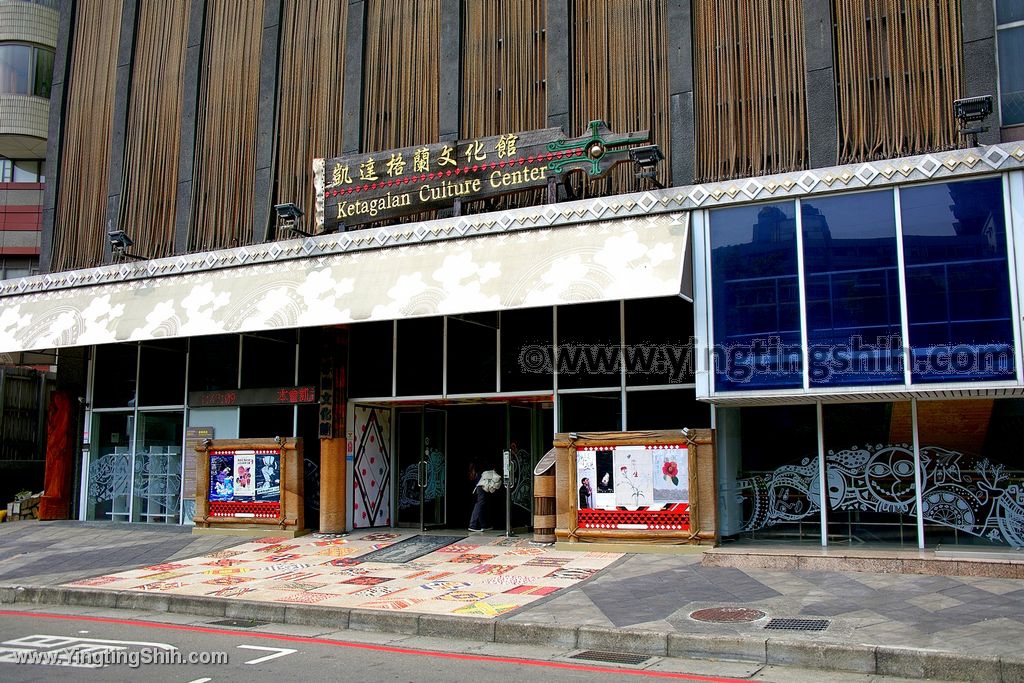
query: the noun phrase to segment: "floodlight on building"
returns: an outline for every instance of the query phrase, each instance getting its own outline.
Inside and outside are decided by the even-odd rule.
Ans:
[[[274,206],[278,221],[278,227],[286,230],[291,233],[306,237],[314,236],[300,228],[300,221],[304,213],[295,203],[282,203]]]
[[[130,253],[126,250],[132,246],[135,242],[121,229],[115,230],[108,230],[108,237],[111,248],[113,254],[121,257],[139,260],[147,260],[147,257]]]
[[[959,124],[959,135],[970,136],[971,146],[978,146],[977,134],[988,131],[990,127],[980,125],[993,111],[993,102],[991,94],[982,96],[959,99],[953,102],[953,114]]]
[[[653,144],[638,147],[634,147],[629,150],[629,155],[636,169],[636,178],[648,178],[654,186],[659,189],[664,189],[664,186],[657,180],[656,173],[656,168],[659,162],[663,160],[664,156],[659,147]]]

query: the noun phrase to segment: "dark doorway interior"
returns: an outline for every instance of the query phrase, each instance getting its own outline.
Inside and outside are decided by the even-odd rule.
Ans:
[[[473,482],[468,479],[469,464],[475,461],[481,472],[492,469],[500,474],[502,470],[502,454],[506,446],[506,405],[502,404],[458,405],[448,406],[448,524],[449,528],[462,529],[468,527],[473,503]],[[486,526],[498,529],[505,529],[505,492],[503,488],[496,492],[486,495],[485,512]]]

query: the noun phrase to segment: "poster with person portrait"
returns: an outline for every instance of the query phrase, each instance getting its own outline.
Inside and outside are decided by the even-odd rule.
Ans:
[[[651,452],[653,456],[653,501],[660,504],[669,503],[688,503],[688,449],[670,445],[669,447],[655,447]]]
[[[595,452],[595,477],[597,482],[595,491],[595,507],[605,509],[616,507],[615,496],[615,489],[613,451],[609,449],[600,449]]]
[[[595,499],[597,475],[596,464],[596,453],[592,450],[579,450],[577,454],[577,479],[576,483],[577,491],[577,503],[578,509],[591,509],[595,507],[596,503]]]
[[[210,476],[209,501],[229,501],[234,499],[234,455],[211,455],[210,460]]]
[[[280,456],[276,455],[263,455],[257,456],[255,477],[256,481],[255,497],[257,501],[276,501],[280,499]]]
[[[255,453],[251,452],[246,453],[242,452],[237,452],[234,458],[234,498],[251,498],[255,496],[255,485],[254,474],[256,458]]]

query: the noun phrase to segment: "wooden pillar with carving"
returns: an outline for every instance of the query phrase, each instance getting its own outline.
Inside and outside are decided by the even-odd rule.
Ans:
[[[320,439],[320,533],[338,533],[346,531],[346,437],[346,367],[348,359],[348,329],[339,327],[325,330],[321,355],[319,435]]]

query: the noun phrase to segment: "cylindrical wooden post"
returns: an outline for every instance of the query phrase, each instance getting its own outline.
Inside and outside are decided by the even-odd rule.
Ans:
[[[321,449],[320,462],[320,533],[340,533],[346,530],[345,510],[346,500],[346,439],[342,437],[320,440]]]
[[[544,474],[534,476],[534,541],[541,543],[553,543],[555,539],[556,513],[555,506],[555,481],[554,470],[549,470]]]

